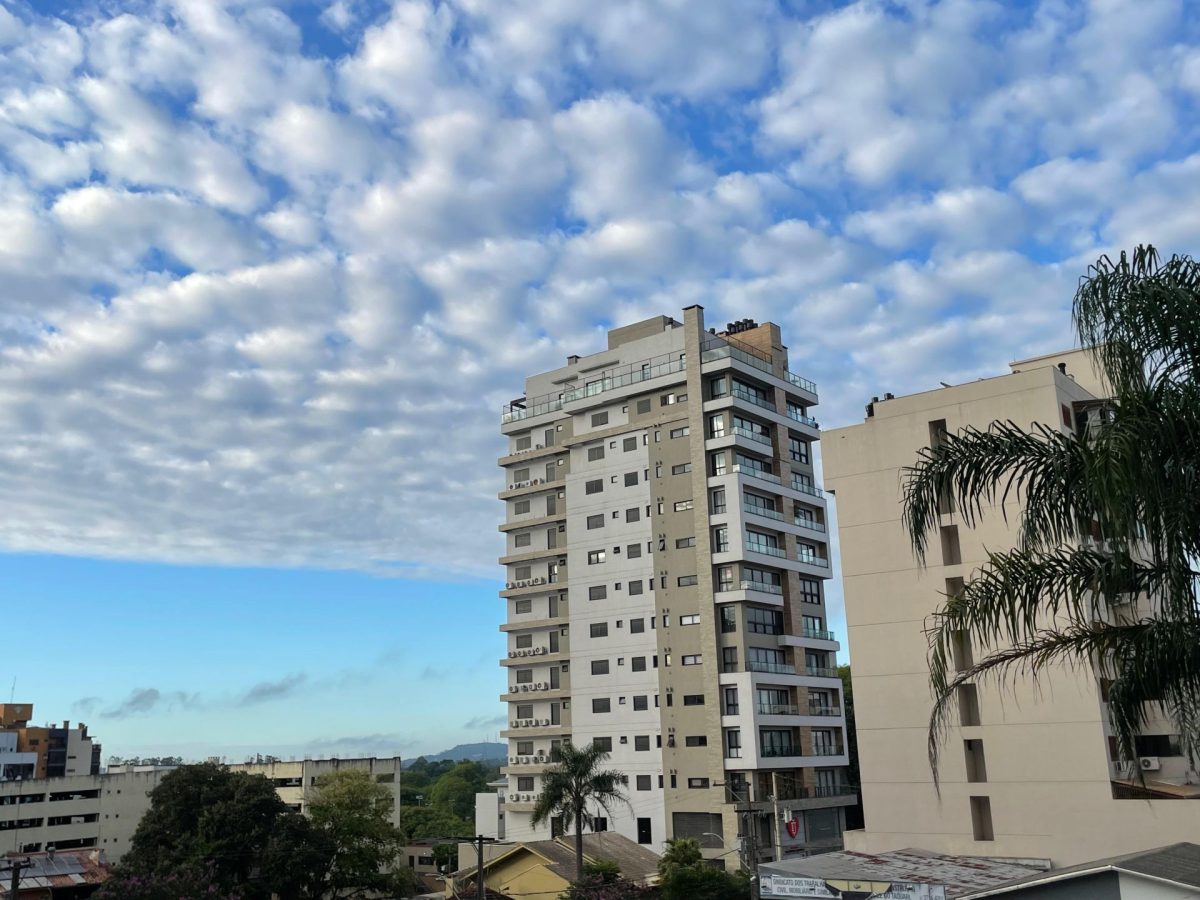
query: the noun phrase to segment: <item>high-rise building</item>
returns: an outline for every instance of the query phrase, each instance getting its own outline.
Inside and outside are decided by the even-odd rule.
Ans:
[[[1004,508],[990,507],[975,527],[968,527],[947,501],[922,570],[900,520],[904,468],[915,463],[919,450],[968,425],[985,430],[994,420],[1041,424],[1069,432],[1091,421],[1106,391],[1086,352],[1074,351],[1013,363],[1009,374],[901,397],[874,398],[862,424],[826,431],[822,447],[826,483],[835,494],[849,643],[852,656],[856,727],[866,828],[846,834],[847,848],[873,853],[910,847],[961,855],[1046,858],[1059,866],[1191,839],[1200,820],[1200,806],[1181,801],[1200,796],[1197,777],[1174,725],[1154,716],[1137,742],[1145,784],[1116,760],[1104,699],[1105,684],[1088,669],[1043,668],[1036,682],[1022,674],[962,690],[950,731],[941,748],[939,796],[927,756],[927,730],[932,706],[925,630],[930,615],[986,561],[988,551],[1011,548],[1016,542],[1022,504],[1014,492]],[[955,657],[960,670],[981,657],[983,649],[964,638]]]
[[[0,703],[0,733],[16,735],[16,752],[36,754],[35,777],[54,777],[98,773],[100,769],[101,744],[89,736],[86,724],[78,723],[73,729],[67,720],[60,726],[51,725],[39,726],[29,725],[33,715],[33,705],[26,703]]]
[[[529,819],[543,776],[563,740],[610,750],[608,765],[621,772],[631,808],[595,809],[596,830],[611,829],[657,850],[668,837],[697,837],[710,857],[735,864],[740,820],[746,820],[747,851],[765,859],[840,847],[845,807],[856,802],[854,788],[846,784],[847,751],[834,637],[828,629],[823,585],[829,574],[825,500],[813,473],[815,384],[790,372],[778,325],[744,321],[706,332],[701,307],[691,306],[680,321],[661,316],[609,331],[607,349],[526,379],[525,394],[503,410],[505,533],[506,669],[509,755],[504,810],[507,839],[542,839],[564,823],[535,828]]]

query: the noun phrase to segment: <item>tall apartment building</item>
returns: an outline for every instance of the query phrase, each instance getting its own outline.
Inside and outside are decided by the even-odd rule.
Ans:
[[[826,482],[836,498],[866,829],[847,833],[847,848],[871,853],[910,847],[963,855],[1050,858],[1057,866],[1194,839],[1200,820],[1200,807],[1183,801],[1200,793],[1171,723],[1153,720],[1138,743],[1146,788],[1115,763],[1102,686],[1091,672],[1060,668],[1042,671],[1038,685],[1027,679],[979,685],[963,693],[955,722],[942,750],[940,798],[935,789],[927,757],[926,734],[932,702],[927,659],[926,619],[986,560],[986,551],[1014,546],[1021,507],[1014,496],[1004,511],[993,507],[974,528],[966,527],[948,504],[922,570],[901,523],[902,469],[916,462],[918,450],[968,425],[983,429],[998,419],[1026,426],[1036,422],[1070,431],[1080,426],[1106,392],[1085,352],[1073,351],[1011,364],[1011,374],[907,396],[873,400],[864,423],[826,432],[822,451]],[[961,667],[984,652],[965,641],[958,652]]]
[[[0,782],[0,856],[12,852],[37,852],[51,849],[98,848],[104,850],[110,861],[117,862],[130,848],[131,840],[141,819],[150,806],[149,794],[174,767],[129,767],[111,772]],[[307,814],[307,793],[321,775],[347,769],[365,770],[392,792],[392,823],[399,825],[401,762],[400,757],[279,761],[271,763],[229,764],[226,769],[269,778],[281,800],[296,810]]]
[[[100,772],[101,744],[89,736],[87,726],[81,723],[72,728],[69,721],[64,721],[62,725],[30,726],[33,715],[33,705],[25,703],[0,703],[0,734],[16,734],[16,752],[36,754],[35,776],[40,778],[84,774],[94,774]],[[4,775],[0,769],[0,779]]]
[[[563,740],[609,749],[609,765],[623,773],[632,809],[619,807],[596,824],[658,850],[668,837],[696,836],[713,858],[729,859],[744,814],[764,859],[837,847],[854,790],[845,784],[847,757],[835,639],[827,629],[823,584],[829,573],[825,499],[813,476],[812,453],[820,432],[809,411],[817,402],[816,385],[789,372],[778,326],[742,321],[721,334],[705,330],[702,307],[685,308],[682,322],[661,316],[609,331],[607,349],[527,379],[525,395],[504,408],[501,427],[510,451],[498,461],[504,470],[506,556],[506,654],[509,760],[504,810],[507,839],[545,839],[551,829],[533,827],[529,818],[546,769]]]

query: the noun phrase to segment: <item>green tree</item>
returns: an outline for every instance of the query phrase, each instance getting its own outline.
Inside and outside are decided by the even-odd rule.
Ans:
[[[231,772],[216,763],[183,766],[167,774],[150,794],[150,805],[134,833],[130,850],[122,860],[117,873],[122,882],[138,879],[162,885],[172,877],[197,878],[201,872],[215,890],[256,900],[274,893],[293,898],[299,888],[290,878],[274,884],[270,879],[279,872],[304,871],[311,865],[311,829],[298,813],[293,812],[278,797],[271,782],[261,776]]]
[[[403,806],[400,812],[400,829],[408,840],[456,836],[469,836],[474,834],[474,827],[470,822],[444,810],[431,807]]]
[[[681,866],[673,870],[669,876],[660,879],[660,895],[663,900],[750,900],[750,882],[745,875],[730,873],[704,862],[698,865]]]
[[[1012,422],[994,422],[986,431],[968,427],[924,451],[905,477],[904,520],[920,562],[938,522],[939,506],[949,498],[969,528],[985,514],[985,506],[1021,498],[1019,543],[1011,550],[993,552],[958,596],[949,596],[931,624],[931,678],[935,699],[929,734],[930,762],[936,777],[940,742],[958,690],[965,683],[1026,673],[1036,679],[1052,662],[1094,668],[1109,681],[1110,718],[1122,759],[1136,757],[1135,737],[1157,703],[1173,716],[1191,754],[1196,747],[1200,704],[1200,625],[1193,560],[1200,558],[1200,266],[1192,258],[1175,256],[1163,264],[1153,247],[1138,247],[1130,257],[1102,258],[1082,278],[1074,298],[1073,319],[1081,345],[1090,349],[1112,396],[1077,433],[1039,424],[1027,430]],[[952,654],[960,633],[984,647],[984,657],[958,672]]]
[[[197,868],[191,868],[160,875],[139,875],[120,868],[93,894],[94,900],[241,900],[244,896],[238,888],[222,889],[215,884],[209,871]]]
[[[537,826],[560,814],[565,822],[575,824],[576,882],[584,882],[583,831],[585,826],[591,826],[593,819],[589,805],[593,804],[611,814],[611,807],[619,802],[628,805],[628,800],[619,786],[620,772],[599,768],[609,754],[593,744],[578,749],[568,740],[560,747],[557,763],[548,769],[543,777],[543,785],[535,803],[531,820],[533,825]]]
[[[852,672],[849,664],[839,665],[837,671],[842,684],[843,708],[846,725],[846,733],[849,763],[847,773],[848,783],[858,787],[861,783],[855,714],[853,699]],[[861,790],[854,806],[845,809],[847,830],[864,828]]]
[[[620,880],[621,873],[619,865],[614,860],[602,859],[596,859],[586,863],[584,868],[585,878],[590,882],[596,882],[600,884],[611,884]]]
[[[400,864],[400,852],[403,842],[403,834],[392,824],[393,794],[388,788],[373,781],[368,772],[351,769],[320,776],[308,799],[309,815],[314,829],[325,837],[332,849],[323,877],[322,889],[314,894],[340,900],[379,893],[395,896],[409,896],[413,890],[413,880],[408,870]]]
[[[435,806],[446,810],[461,818],[472,817],[475,806],[475,794],[487,791],[486,769],[475,762],[464,761],[439,777],[429,790],[429,800]]]
[[[658,867],[660,878],[668,877],[680,868],[704,864],[700,843],[696,838],[674,838],[666,840],[666,848],[659,860]]]

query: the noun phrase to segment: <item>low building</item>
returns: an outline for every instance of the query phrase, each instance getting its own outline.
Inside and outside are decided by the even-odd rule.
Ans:
[[[20,869],[16,900],[78,900],[91,896],[110,876],[111,871],[106,855],[102,850],[87,849],[59,852],[55,851],[30,854],[21,861],[28,864]],[[10,869],[0,864],[0,899],[12,900]]]
[[[995,897],[1004,900],[1168,900],[1182,900],[1186,898],[1200,898],[1200,844],[1182,842],[1157,849],[1108,858],[1041,873],[995,887],[963,895],[962,900],[981,900]]]
[[[127,851],[138,824],[150,805],[149,794],[173,768],[165,767],[139,768],[129,771],[0,782],[0,853],[89,848],[101,848],[114,863]],[[393,795],[392,824],[399,824],[400,804],[400,757],[384,758],[334,759],[232,764],[227,768],[270,778],[282,800],[297,811],[306,812],[306,793],[322,775],[346,769],[367,770],[377,783],[388,785]]]
[[[18,749],[18,734],[11,732],[0,732],[0,781],[32,778],[36,776],[38,757],[36,753],[29,751],[23,752]]]
[[[497,854],[483,863],[486,892],[524,900],[557,900],[575,879],[575,847],[573,834],[551,840],[522,842],[503,847],[493,845],[490,849]],[[604,860],[616,862],[623,878],[641,884],[655,883],[657,876],[658,855],[615,831],[584,834],[584,862]],[[477,889],[478,864],[458,870],[446,881],[446,897],[473,897]],[[460,860],[466,852],[460,849]]]
[[[829,900],[836,898],[871,898],[875,900],[958,900],[972,891],[1043,873],[1049,869],[1049,861],[1037,859],[1009,859],[949,856],[918,849],[905,849],[878,854],[868,854],[850,851],[831,853],[764,864],[759,867],[759,896],[765,900],[776,898],[791,900]]]

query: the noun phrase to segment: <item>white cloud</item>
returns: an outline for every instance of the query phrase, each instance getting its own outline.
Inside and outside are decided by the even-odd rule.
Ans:
[[[114,15],[92,6],[66,22],[16,6],[0,16],[0,431],[0,547],[148,559],[353,567],[413,577],[494,575],[499,404],[519,393],[524,375],[602,346],[604,326],[703,303],[713,323],[749,316],[781,322],[796,370],[821,382],[823,423],[857,419],[867,396],[992,374],[1010,359],[1067,343],[1073,282],[1091,257],[1122,244],[1151,239],[1170,251],[1195,248],[1199,146],[1186,121],[1200,81],[1200,55],[1177,2],[1013,5],[975,2],[852,3],[812,15],[767,2],[398,0],[383,10],[352,0],[317,5],[316,23],[279,3],[147,0]]]

